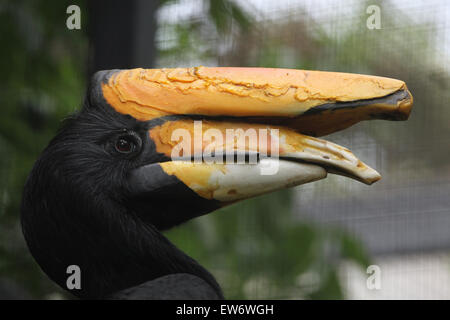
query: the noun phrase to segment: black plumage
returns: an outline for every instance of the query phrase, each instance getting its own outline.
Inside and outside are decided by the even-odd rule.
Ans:
[[[150,204],[144,209],[140,204],[141,200],[129,197],[126,175],[131,169],[150,163],[164,160],[164,156],[156,152],[147,131],[153,122],[139,122],[129,116],[117,113],[111,108],[88,95],[82,110],[65,121],[60,131],[50,143],[34,166],[25,185],[21,213],[23,232],[31,252],[45,273],[66,290],[67,269],[68,265],[78,265],[81,270],[81,289],[69,291],[80,298],[134,297],[145,298],[223,298],[222,292],[214,277],[194,260],[175,247],[160,231],[201,214],[193,203],[200,205],[202,200],[186,187],[185,204],[183,200],[175,202],[160,194],[146,200]],[[117,152],[117,141],[122,138],[133,140],[134,150],[128,153]],[[185,289],[170,293],[170,288],[175,285],[174,290],[182,285]]]
[[[223,297],[209,285],[206,281],[201,278],[190,274],[181,273],[177,274],[170,274],[125,290],[120,291],[112,295],[107,297],[108,299],[121,300],[178,300],[182,299],[203,300],[213,300],[220,299]]]

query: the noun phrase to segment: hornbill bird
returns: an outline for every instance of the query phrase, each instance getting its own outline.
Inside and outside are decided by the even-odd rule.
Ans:
[[[193,259],[178,249],[163,235],[162,231],[235,202],[269,192],[325,178],[328,173],[340,174],[370,184],[378,180],[380,175],[353,155],[348,149],[316,137],[344,129],[360,121],[372,119],[407,120],[412,106],[412,97],[403,81],[380,77],[344,73],[262,68],[195,67],[191,68],[114,70],[97,72],[92,78],[82,110],[67,119],[36,162],[25,184],[21,212],[23,232],[30,251],[44,272],[66,291],[67,267],[75,264],[81,271],[81,287],[70,291],[80,298],[99,299],[223,299],[223,294],[214,277]],[[249,132],[266,132],[265,140],[260,138],[257,145],[249,143]],[[264,175],[262,170],[276,164],[276,170]],[[206,151],[218,161],[202,158]],[[248,161],[256,153],[256,162]],[[226,135],[232,128],[235,135]],[[244,161],[236,161],[243,154]],[[181,134],[188,132],[193,138]]]

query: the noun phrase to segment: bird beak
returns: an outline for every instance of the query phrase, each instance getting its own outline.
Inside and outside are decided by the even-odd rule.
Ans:
[[[140,69],[104,72],[96,75],[100,84],[97,97],[120,113],[129,115],[140,121],[148,121],[151,125],[148,134],[156,149],[166,160],[137,168],[131,173],[129,178],[137,193],[147,193],[153,190],[170,190],[170,185],[180,182],[202,198],[226,204],[265,193],[325,178],[330,173],[344,175],[370,185],[380,179],[380,175],[343,147],[316,137],[344,129],[360,121],[373,119],[406,120],[411,110],[413,99],[404,82],[393,79],[372,76],[327,72],[280,69],[246,68],[211,68],[199,67],[187,69]]]

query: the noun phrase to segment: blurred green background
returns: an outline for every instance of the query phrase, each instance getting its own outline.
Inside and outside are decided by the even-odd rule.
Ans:
[[[345,145],[383,174],[385,187],[367,187],[340,177],[331,177],[313,187],[301,187],[248,200],[192,221],[167,233],[171,241],[214,273],[229,299],[252,298],[340,299],[348,296],[340,271],[343,260],[353,262],[363,273],[378,254],[385,253],[383,245],[374,248],[371,242],[343,223],[331,223],[325,219],[308,219],[308,209],[328,199],[340,199],[353,208],[349,194],[368,199],[373,191],[389,202],[390,213],[400,213],[406,207],[392,191],[399,186],[442,184],[442,198],[446,197],[450,180],[449,151],[449,28],[442,16],[450,8],[444,1],[431,4],[419,1],[394,3],[389,1],[277,1],[185,0],[187,1],[160,1],[146,19],[156,19],[152,29],[140,28],[144,40],[152,41],[155,59],[145,62],[155,67],[169,67],[202,65],[278,67],[362,73],[397,78],[405,81],[414,95],[415,107],[409,121],[404,123],[375,122],[359,124],[344,133],[334,134],[331,140]],[[19,213],[22,187],[32,165],[66,116],[80,107],[89,76],[98,64],[98,43],[92,31],[101,12],[86,1],[23,1],[1,0],[0,5],[0,153],[0,298],[70,298],[43,274],[28,252],[20,230]],[[66,29],[66,7],[76,3],[81,9],[81,30]],[[375,3],[380,7],[382,29],[367,29],[367,6]],[[428,249],[446,251],[450,242],[445,234],[432,241]],[[398,254],[415,249],[423,252],[419,238],[418,244],[408,251],[400,244],[388,253]],[[433,232],[433,226],[419,221],[418,226]],[[350,210],[355,214],[368,210],[365,206]],[[444,228],[450,227],[447,219],[436,222]],[[440,199],[430,201],[429,207],[442,203]],[[404,229],[392,230],[400,238]],[[439,213],[449,215],[448,207]],[[407,205],[406,214],[415,208]],[[433,215],[427,215],[427,221],[433,221]],[[308,201],[309,207],[303,207],[303,201]],[[355,138],[363,136],[362,143]]]

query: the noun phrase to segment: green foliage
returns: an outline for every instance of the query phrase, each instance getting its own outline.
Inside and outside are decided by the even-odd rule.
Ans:
[[[183,41],[190,42],[190,48],[201,48],[201,55],[195,57],[185,46],[182,51],[173,46],[173,53],[176,59],[170,60],[171,53],[160,58],[160,66],[171,66],[172,61],[179,62],[206,60],[226,66],[285,67],[303,69],[364,73],[397,78],[406,81],[415,98],[415,108],[405,130],[399,130],[402,124],[382,123],[366,124],[364,131],[375,139],[382,148],[391,149],[385,155],[398,157],[397,145],[393,144],[394,126],[396,138],[408,144],[423,145],[428,152],[419,161],[433,163],[433,167],[439,168],[443,158],[438,155],[440,148],[432,148],[429,141],[441,141],[448,129],[448,109],[441,101],[447,101],[450,93],[448,73],[437,72],[436,65],[430,63],[434,58],[433,28],[416,22],[386,1],[379,4],[382,9],[382,30],[367,30],[365,8],[373,2],[362,2],[354,10],[361,13],[359,19],[346,23],[345,17],[328,22],[334,33],[329,32],[306,13],[265,21],[255,21],[243,32],[235,32],[215,12],[227,12],[222,1],[218,1],[209,10],[209,17],[194,17],[195,27],[184,34]],[[339,263],[343,260],[352,261],[365,270],[371,261],[362,243],[355,237],[338,228],[319,226],[293,215],[290,192],[284,191],[237,204],[206,217],[200,218],[179,229],[171,231],[168,235],[175,243],[213,271],[224,285],[225,293],[229,298],[288,298],[337,299],[345,297],[339,279]],[[209,26],[211,19],[219,32],[207,38],[201,36],[210,32]],[[229,46],[223,46],[223,34],[231,38]],[[397,175],[399,170],[385,169],[387,175]],[[443,115],[430,121],[425,126],[423,119]],[[428,31],[417,33],[416,29]],[[208,246],[198,246],[206,242]],[[423,172],[417,169],[414,174]],[[339,192],[339,185],[334,192]]]
[[[170,240],[213,272],[223,286],[226,297],[231,299],[268,298],[339,299],[345,297],[339,281],[338,272],[341,259],[352,261],[366,269],[369,263],[369,258],[358,240],[340,229],[323,227],[300,219],[292,214],[292,192],[286,190],[233,205],[210,215],[196,219],[167,233]],[[209,3],[208,19],[198,19],[173,25],[162,24],[164,28],[171,28],[176,31],[177,39],[176,44],[161,52],[159,64],[163,66],[169,61],[209,60],[219,57],[217,49],[224,33],[232,37],[230,20],[237,17],[232,15],[232,1],[212,0]],[[262,46],[257,48],[257,52],[238,50],[237,54],[248,57],[247,61],[253,66],[266,67],[280,67],[289,45],[278,38],[265,35]],[[297,60],[291,67],[310,65],[315,66],[318,57],[306,56],[301,60]],[[216,27],[217,34],[213,36],[218,42],[204,39],[201,35],[208,31],[211,20]],[[249,40],[244,36],[253,32],[259,27],[255,21],[252,25],[245,23],[240,25],[245,29],[243,41]],[[317,43],[327,42],[322,33],[322,38],[313,41]],[[240,15],[247,16],[244,11],[235,9]],[[246,18],[241,21],[251,21]]]
[[[224,33],[228,31],[231,25],[232,21],[236,21],[241,28],[245,31],[249,28],[251,23],[249,17],[237,4],[232,1],[228,0],[208,0],[209,6],[209,14],[212,21],[220,33]]]
[[[216,275],[223,286],[226,296],[231,299],[266,298],[303,298],[342,299],[343,295],[337,275],[340,261],[340,257],[352,261],[365,268],[370,264],[370,260],[360,243],[348,234],[337,228],[323,227],[300,220],[294,216],[290,205],[291,192],[287,190],[245,201],[223,209],[208,216],[199,218],[183,226],[170,231],[167,235],[181,249],[197,259]]]

